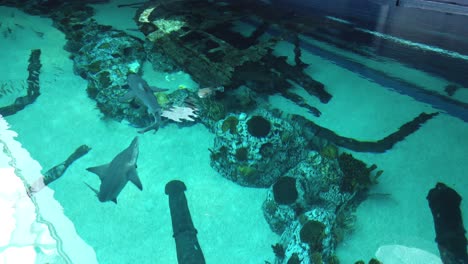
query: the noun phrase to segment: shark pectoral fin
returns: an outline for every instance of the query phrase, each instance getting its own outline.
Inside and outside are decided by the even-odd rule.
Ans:
[[[97,197],[99,193],[99,191],[91,186],[85,182],[83,183],[88,186],[96,195]]]
[[[102,182],[102,180],[105,175],[107,168],[108,170],[109,164],[105,164],[100,166],[92,167],[85,169],[87,170],[97,175],[98,175],[101,180]]]
[[[162,92],[167,91],[170,89],[159,88],[155,86],[149,86],[150,89],[154,92]]]
[[[130,181],[141,190],[143,190],[143,187],[141,181],[138,176],[136,169],[133,169],[128,172],[128,177],[129,181]]]
[[[132,91],[128,91],[126,94],[119,98],[119,102],[124,102],[128,101],[133,98],[135,97],[135,93]]]
[[[110,201],[114,202],[116,205],[117,203],[117,198],[115,198]]]

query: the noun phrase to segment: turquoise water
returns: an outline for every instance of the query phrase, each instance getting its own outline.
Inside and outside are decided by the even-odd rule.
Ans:
[[[271,190],[267,187],[246,187],[226,178],[212,162],[211,151],[216,150],[215,138],[220,138],[220,131],[201,122],[201,118],[183,125],[169,121],[155,132],[137,133],[138,129],[128,121],[105,117],[87,92],[88,82],[76,74],[69,52],[64,50],[65,34],[54,27],[51,19],[32,16],[12,7],[1,7],[3,33],[7,26],[13,29],[2,36],[1,59],[10,63],[0,65],[3,73],[0,82],[12,88],[1,97],[2,106],[9,104],[26,89],[22,86],[27,76],[28,59],[31,49],[41,49],[40,95],[35,102],[15,114],[5,118],[18,135],[17,139],[43,167],[43,172],[65,160],[78,146],[85,144],[91,148],[90,152],[72,164],[61,177],[50,184],[67,217],[72,221],[79,236],[94,249],[99,263],[178,263],[167,196],[164,192],[165,184],[174,179],[182,180],[187,187],[186,195],[193,222],[198,232],[198,240],[207,263],[287,263],[276,260],[271,245],[281,242],[281,234],[275,233],[266,220],[262,206]],[[446,85],[456,83],[450,77],[428,72],[410,63],[370,50],[360,54],[313,36],[301,36],[302,60],[309,65],[304,71],[324,85],[333,98],[325,104],[295,83],[291,91],[302,96],[307,104],[317,107],[321,112],[320,118],[278,93],[262,95],[262,106],[283,111],[282,118],[289,114],[300,115],[341,136],[364,141],[377,141],[396,131],[421,113],[442,112],[384,153],[359,152],[340,147],[339,151],[348,153],[370,165],[375,164],[384,171],[352,214],[356,217],[351,230],[332,248],[342,263],[353,263],[360,259],[368,260],[377,254],[386,263],[415,263],[424,257],[408,248],[415,248],[438,256],[433,219],[426,198],[428,192],[439,181],[454,189],[463,197],[467,196],[465,171],[468,127],[466,122],[468,89],[461,84],[453,96],[449,96],[444,89]],[[128,146],[135,136],[139,136],[138,174],[143,184],[143,191],[128,183],[118,196],[118,203],[109,202],[101,203],[86,183],[97,189],[100,185],[99,178],[85,169],[107,163]],[[143,39],[143,35],[135,31],[133,19],[135,8],[117,8],[119,1],[94,6],[97,23],[110,25]],[[199,86],[192,76],[185,72],[167,72],[154,70],[150,62],[145,62],[142,66],[142,76],[149,84],[177,91],[181,85],[196,92]],[[431,58],[431,51],[446,56],[430,44],[421,49],[412,41],[378,33],[372,35],[375,43],[386,40],[421,51],[419,56]],[[293,45],[288,40],[276,43],[273,54],[286,56],[289,63],[294,64]],[[398,262],[396,257],[384,250],[389,246],[404,246],[409,260]],[[240,31],[247,31],[253,25],[246,21],[235,24]],[[464,223],[467,219],[466,205],[462,202],[461,207]],[[455,53],[466,63],[467,54],[459,50]],[[227,100],[222,93],[215,100]],[[240,113],[231,113],[242,121]],[[355,23],[343,17],[340,21]],[[304,140],[304,149],[311,142]]]

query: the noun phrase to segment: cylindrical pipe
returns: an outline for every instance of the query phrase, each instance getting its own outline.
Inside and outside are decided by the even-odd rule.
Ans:
[[[437,242],[441,258],[444,264],[464,264],[468,263],[467,245],[468,243],[465,234],[466,232],[463,223],[460,206],[462,198],[456,191],[444,184],[439,182],[434,188],[430,190],[427,197],[433,217]]]
[[[184,191],[187,189],[185,185],[182,181],[174,180],[166,184],[165,192],[169,197],[169,204],[172,220],[173,234],[176,244],[177,258],[179,264],[205,264],[204,256],[196,236],[197,232],[193,224]]]

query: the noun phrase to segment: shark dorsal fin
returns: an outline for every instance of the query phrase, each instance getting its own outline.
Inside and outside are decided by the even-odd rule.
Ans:
[[[109,166],[109,164],[104,164],[106,165],[95,166],[97,167],[92,167],[85,169],[87,170],[97,175],[98,175],[101,180],[102,181]]]
[[[136,169],[133,169],[128,172],[128,180],[130,181],[141,190],[143,189],[143,187],[141,181],[138,176]]]

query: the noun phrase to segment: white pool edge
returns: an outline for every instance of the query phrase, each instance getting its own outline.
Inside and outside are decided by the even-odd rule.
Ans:
[[[9,128],[9,124],[0,116],[0,156],[0,212],[1,210],[0,220],[3,224],[0,228],[0,263],[41,263],[52,260],[68,263],[84,263],[91,264],[98,263],[93,248],[79,237],[72,222],[65,216],[63,207],[53,198],[54,191],[46,186],[30,197],[24,185],[31,186],[42,177],[40,164],[30,156],[29,152],[14,138],[18,135]]]

